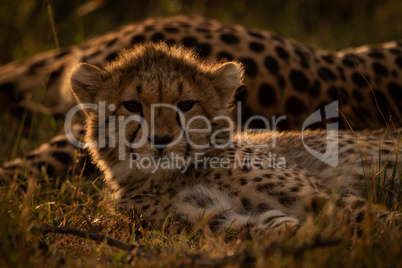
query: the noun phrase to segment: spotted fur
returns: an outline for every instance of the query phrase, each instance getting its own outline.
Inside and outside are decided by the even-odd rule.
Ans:
[[[352,211],[353,220],[365,210],[365,203],[362,197],[362,185],[358,179],[368,170],[380,170],[374,177],[395,175],[394,166],[400,167],[401,160],[397,157],[400,146],[395,132],[389,133],[374,132],[353,134],[346,131],[339,132],[339,164],[335,168],[318,160],[305,150],[300,132],[265,132],[248,134],[253,143],[269,145],[267,149],[258,149],[242,144],[222,149],[210,146],[202,150],[194,149],[185,137],[171,149],[165,145],[186,131],[174,110],[158,108],[154,137],[145,133],[150,119],[150,104],[167,103],[175,107],[190,101],[193,105],[185,115],[186,120],[201,114],[209,119],[233,113],[228,107],[235,100],[243,101],[243,111],[241,115],[244,119],[254,114],[271,115],[285,113],[288,117],[283,129],[299,127],[308,115],[333,100],[340,99],[342,111],[356,115],[361,113],[369,117],[359,117],[358,123],[367,126],[369,121],[378,126],[383,120],[374,108],[367,110],[366,100],[375,104],[369,85],[374,86],[379,106],[386,115],[390,113],[400,116],[401,96],[399,77],[401,47],[397,41],[375,47],[364,47],[331,54],[309,48],[295,41],[273,33],[248,29],[241,26],[225,26],[215,21],[199,18],[192,20],[182,17],[168,19],[150,20],[141,24],[128,26],[99,38],[65,50],[43,54],[21,63],[13,63],[0,69],[2,89],[15,89],[21,93],[31,91],[48,77],[48,87],[43,107],[44,111],[65,113],[73,104],[73,96],[64,80],[77,62],[88,62],[75,66],[71,76],[71,86],[77,100],[82,103],[102,101],[107,108],[105,117],[114,116],[126,119],[134,112],[144,120],[128,122],[126,132],[119,131],[119,121],[103,126],[96,110],[86,109],[86,131],[76,131],[75,140],[85,137],[86,142],[104,143],[103,147],[88,148],[94,162],[103,172],[119,208],[141,214],[156,222],[161,222],[170,214],[194,224],[204,216],[210,216],[210,226],[240,229],[245,227],[268,230],[283,230],[296,227],[306,217],[306,209],[318,200],[335,199]],[[61,175],[77,158],[65,136],[61,136],[33,153],[26,162],[29,172],[45,166],[54,176]],[[129,166],[133,152],[138,157],[150,157],[155,159],[169,153],[190,161],[191,166],[168,169],[136,169]],[[320,152],[325,152],[327,137],[338,134],[324,131],[307,131],[302,138],[309,147]],[[251,168],[247,166],[247,157],[261,157],[270,154],[286,159],[286,165],[279,168],[264,168],[261,164]],[[226,156],[231,163],[226,169],[216,169],[208,165],[199,169],[193,160],[198,152],[209,158]],[[209,142],[212,132],[232,126],[230,121],[214,122],[210,133],[189,133],[190,139],[200,143]],[[145,144],[140,148],[132,149],[123,144],[110,144],[110,138],[122,135],[129,143],[144,138]],[[5,175],[6,171],[24,164],[19,159],[0,170],[0,175]],[[226,133],[222,132],[216,137],[221,144],[232,140]],[[246,165],[234,165],[237,154]],[[125,160],[118,160],[119,150],[124,152]],[[202,127],[204,123],[195,119],[195,126]],[[124,50],[118,57],[118,51],[135,45],[133,49]],[[194,47],[196,54],[184,47]],[[217,57],[218,61],[204,60]],[[181,42],[183,47],[173,45]],[[397,167],[396,176],[401,173]]]
[[[317,50],[291,39],[275,33],[253,29],[238,25],[224,25],[215,20],[198,17],[192,18],[180,16],[171,18],[153,19],[126,26],[78,45],[42,53],[29,59],[9,64],[0,68],[0,95],[2,100],[16,100],[4,102],[1,106],[14,108],[28,91],[33,94],[33,99],[40,102],[42,111],[55,114],[65,114],[74,104],[74,100],[66,82],[73,66],[81,61],[98,66],[103,66],[115,58],[122,49],[134,47],[144,42],[155,42],[164,41],[168,44],[182,44],[186,47],[194,49],[200,57],[210,59],[223,59],[241,61],[245,67],[245,79],[243,85],[235,96],[235,100],[242,102],[241,118],[243,123],[253,115],[262,115],[271,120],[271,116],[286,115],[287,119],[278,124],[281,129],[300,129],[305,119],[316,110],[335,100],[341,100],[340,110],[346,115],[349,124],[356,128],[374,128],[383,127],[391,116],[395,123],[401,123],[402,91],[401,77],[402,63],[402,42],[394,42],[348,49],[334,53]],[[251,126],[265,128],[261,121],[255,120]],[[47,91],[43,97],[44,86]]]
[[[382,132],[356,133],[356,137],[349,132],[306,131],[302,137],[300,132],[284,132],[238,133],[234,138],[224,134],[218,135],[218,145],[232,142],[221,149],[211,143],[212,133],[228,127],[228,121],[222,120],[212,125],[212,130],[205,132],[190,132],[177,117],[182,103],[190,101],[194,104],[183,112],[184,122],[201,115],[213,121],[216,116],[229,115],[230,111],[228,107],[231,97],[243,81],[243,66],[235,62],[224,63],[203,61],[187,50],[179,47],[148,43],[123,52],[116,60],[102,69],[93,65],[81,64],[74,69],[71,76],[71,86],[78,101],[82,103],[103,103],[107,107],[117,107],[107,112],[106,119],[113,114],[121,120],[102,125],[99,111],[95,109],[86,110],[86,126],[85,143],[92,144],[110,140],[114,137],[123,137],[125,141],[117,140],[115,146],[89,146],[88,150],[97,166],[104,172],[106,182],[112,190],[113,199],[119,209],[144,215],[157,224],[162,222],[170,215],[180,220],[195,224],[203,218],[207,219],[212,228],[223,228],[265,230],[280,232],[297,227],[306,217],[308,208],[318,201],[334,199],[350,213],[350,219],[356,221],[366,210],[363,194],[363,186],[357,177],[366,175],[364,166],[380,171],[376,176],[391,176],[397,166],[396,176],[400,175],[401,160],[395,153],[401,149],[395,132],[384,136],[388,139],[381,142],[384,146],[378,147]],[[319,152],[325,152],[328,137],[333,138],[339,136],[339,164],[334,167],[315,157],[305,149],[303,143]],[[167,159],[168,163],[172,163],[177,155],[190,164],[167,167],[130,165],[144,158],[156,160]],[[155,132],[148,132],[151,104],[170,104],[174,109],[162,107],[156,109]],[[251,164],[254,160],[269,156],[286,160],[280,165],[261,162]],[[227,159],[227,166],[216,168],[210,158]],[[141,140],[146,141],[141,147],[131,148],[124,141],[137,142]],[[140,115],[142,119],[135,120],[123,127],[121,123],[134,115]],[[156,142],[157,137],[173,137],[164,143]],[[194,124],[204,129],[202,120],[195,119]],[[194,144],[209,144],[205,149],[197,149]],[[177,139],[175,146],[168,146],[171,141]],[[267,145],[267,148],[256,148],[255,145]],[[205,160],[198,162],[197,153]],[[246,143],[245,133],[252,145]]]

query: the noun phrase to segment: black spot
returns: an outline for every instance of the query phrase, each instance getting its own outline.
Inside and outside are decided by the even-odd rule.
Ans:
[[[364,101],[364,97],[359,90],[355,89],[354,89],[352,93],[353,98],[358,102],[362,102]]]
[[[348,59],[343,59],[342,62],[345,66],[352,68],[355,67],[354,62],[352,60]]]
[[[348,103],[349,95],[345,89],[341,87],[333,86],[331,86],[328,90],[328,96],[333,100],[340,100],[342,104],[346,104]]]
[[[356,223],[362,223],[365,218],[365,214],[362,212],[360,212],[356,217]]]
[[[55,83],[57,79],[61,76],[64,67],[62,65],[60,68],[52,72],[51,73],[49,77],[48,83],[48,87],[49,86]]]
[[[388,84],[388,91],[392,98],[397,99],[402,99],[402,86],[399,85],[393,82],[392,82]]]
[[[211,46],[209,44],[205,43],[201,43],[197,45],[196,50],[200,57],[205,58],[206,58],[210,55],[211,51]]]
[[[137,200],[145,198],[141,195],[134,195],[136,196],[133,196],[129,199],[133,200]],[[128,191],[126,192],[130,192],[132,191]]]
[[[396,65],[400,68],[402,69],[402,56],[398,56],[395,60]]]
[[[388,155],[392,153],[392,151],[388,149],[381,149],[381,154],[386,155]]]
[[[285,108],[288,113],[295,115],[300,115],[300,113],[304,113],[307,110],[305,104],[298,98],[294,96],[291,97],[290,96],[286,102],[286,104]]]
[[[246,210],[248,211],[252,210],[252,208],[251,201],[247,198],[241,198],[241,202]]]
[[[264,83],[260,86],[258,94],[259,102],[262,107],[268,107],[275,103],[277,101],[276,92],[274,88],[274,87],[269,84]]]
[[[367,87],[368,85],[367,81],[364,78],[360,73],[356,72],[355,71],[352,75],[352,80],[355,85],[361,88]]]
[[[330,54],[322,56],[323,60],[330,64],[334,63],[333,56],[332,54]]]
[[[217,55],[217,59],[220,60],[225,59],[229,61],[232,61],[233,60],[233,56],[230,54],[226,52],[219,52]]]
[[[296,199],[292,197],[284,195],[279,198],[279,202],[283,205],[287,207],[291,207],[292,206],[296,203]]]
[[[169,198],[172,199],[176,194],[176,193],[175,189],[171,188],[166,191],[169,193]]]
[[[271,206],[267,204],[261,203],[257,205],[257,210],[259,213],[263,213],[267,211],[269,211],[275,209]]]
[[[152,41],[156,43],[164,40],[165,37],[164,36],[162,33],[156,32],[156,33],[152,35],[151,40]]]
[[[139,43],[143,43],[145,41],[145,37],[142,35],[138,35],[134,36],[131,40],[131,43],[134,45]]]
[[[39,155],[34,153],[33,154],[29,154],[26,158],[27,160],[31,160],[39,157]]]
[[[178,32],[178,29],[173,27],[165,27],[164,29],[165,31],[170,33],[174,33]]]
[[[375,72],[383,76],[388,76],[388,69],[382,64],[378,62],[374,62],[372,65],[373,68]]]
[[[245,172],[249,172],[251,169],[252,168],[248,165],[243,165],[242,167],[242,171]]]
[[[342,80],[345,81],[346,81],[346,79],[343,67],[339,66],[337,66],[337,69],[339,73]]]
[[[176,44],[176,41],[172,39],[170,39],[166,41],[166,43],[168,46],[172,46]]]
[[[196,46],[197,42],[197,39],[196,39],[192,37],[186,37],[182,39],[181,43],[186,47],[192,47]]]
[[[227,44],[235,44],[239,43],[239,38],[232,34],[222,34],[220,37],[222,40],[223,41]]]
[[[289,190],[292,192],[299,192],[300,190],[300,188],[295,186],[296,187],[293,187]]]
[[[305,61],[308,60],[307,54],[306,53],[302,51],[297,48],[293,51],[297,54],[295,55],[297,55],[301,58],[300,59]]]
[[[40,161],[42,162],[38,162],[37,165],[38,169],[40,170],[44,167],[48,175],[52,177],[56,175],[55,169],[53,165],[51,163]]]
[[[30,65],[28,68],[27,72],[30,74],[34,74],[38,68],[40,68],[44,66],[46,61],[45,60],[41,60],[41,61],[36,62]]]
[[[257,183],[257,182],[261,182],[262,180],[262,178],[260,177],[256,177],[252,180]]]
[[[283,90],[285,86],[285,80],[282,75],[280,75],[277,77],[277,81],[279,88]]]
[[[116,59],[118,55],[116,52],[113,52],[111,53],[104,59],[108,62],[112,61]]]
[[[219,180],[221,177],[221,175],[222,174],[218,173],[214,175],[214,179],[216,180]]]
[[[345,55],[344,56],[344,60],[343,58],[342,63],[346,66],[350,68],[353,68],[359,63],[355,60],[357,60],[357,56],[351,54],[347,54]]]
[[[57,152],[53,152],[52,157],[56,158],[59,162],[66,164],[72,163],[73,161],[72,157],[67,153],[63,152],[59,152],[55,151]]]
[[[310,85],[310,83],[308,79],[303,72],[296,70],[292,70],[290,74],[290,80],[293,87],[296,91],[303,92],[307,91]]]
[[[69,54],[71,52],[68,50],[64,50],[66,51],[60,51],[57,55],[56,53],[55,58],[61,58]]]
[[[241,179],[239,181],[242,186],[246,185],[247,184],[247,180],[243,178],[239,178]]]
[[[325,67],[322,67],[318,69],[318,74],[322,80],[327,82],[334,81],[336,78],[335,74],[329,69]]]
[[[395,78],[398,78],[398,74],[394,69],[392,72],[392,76]]]
[[[258,33],[250,31],[248,31],[249,35],[250,35],[257,38],[262,39],[264,39],[264,36]]]
[[[394,54],[401,54],[402,52],[401,50],[397,49],[390,49],[390,52]]]
[[[61,148],[67,146],[68,142],[67,140],[58,140],[60,141],[51,142],[50,144],[51,146],[55,146]]]
[[[384,59],[385,58],[383,53],[377,52],[370,52],[368,55],[373,58],[382,59]]]
[[[243,85],[237,89],[235,93],[234,98],[235,102],[239,102],[238,101],[242,102],[246,100],[248,95],[248,92],[245,86]]]
[[[263,44],[256,42],[250,42],[249,44],[249,48],[253,51],[259,53],[261,53],[264,49],[265,48]]]
[[[315,80],[312,87],[309,90],[308,94],[310,97],[317,98],[320,96],[321,88],[321,87],[320,83],[316,80]]]
[[[278,73],[279,69],[279,65],[277,61],[274,57],[270,56],[267,56],[265,59],[264,64],[266,68],[267,68],[269,72],[275,75]]]
[[[289,58],[289,54],[286,50],[279,46],[275,47],[275,50],[279,57],[283,59],[287,59]]]
[[[272,174],[268,173],[267,173],[263,175],[264,178],[271,179],[272,178]]]
[[[106,47],[111,47],[117,40],[117,38],[115,38],[111,40],[106,44]]]
[[[307,61],[303,60],[300,62],[301,67],[303,67],[305,69],[309,69],[310,67],[310,66]]]
[[[258,68],[257,65],[253,59],[249,58],[240,58],[239,61],[242,62],[245,67],[245,72],[246,76],[250,77],[254,77],[256,76],[258,72]]]

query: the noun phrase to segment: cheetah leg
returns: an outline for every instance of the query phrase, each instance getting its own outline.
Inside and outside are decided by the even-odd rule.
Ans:
[[[385,207],[381,206],[375,204],[369,205],[366,200],[359,196],[353,195],[348,196],[314,196],[312,200],[311,207],[314,213],[318,214],[323,212],[329,215],[333,215],[334,209],[339,209],[342,214],[348,221],[351,226],[358,226],[368,217],[372,218],[376,223],[382,222],[389,226],[394,225],[401,226],[402,214],[400,213],[389,211]]]
[[[209,226],[215,229],[224,229],[231,228],[237,230],[246,225],[250,219],[249,215],[238,213],[237,208],[233,206],[233,197],[226,192],[217,189],[213,187],[202,184],[197,184],[183,190],[179,195],[178,200],[175,205],[175,209],[180,218],[192,224],[198,224],[201,220],[206,220]]]
[[[299,220],[277,209],[273,209],[264,213],[257,215],[250,215],[243,207],[240,202],[236,202],[234,198],[228,193],[203,184],[197,184],[186,189],[180,193],[176,208],[177,213],[185,220],[191,223],[196,224],[203,218],[208,220],[208,224],[214,228],[239,230],[243,228],[251,228],[255,230],[271,230],[277,232],[282,232],[286,230],[296,228],[299,224]]]
[[[396,225],[400,226],[401,220],[401,213],[394,212],[390,211],[383,207],[378,207],[380,206],[374,204],[370,206],[366,201],[358,197],[352,196],[342,198],[342,202],[346,205],[346,207],[350,212],[350,218],[354,224],[360,224],[364,219],[368,217],[372,217],[377,222],[383,222],[388,225],[396,224]]]
[[[273,209],[254,217],[254,226],[253,228],[259,231],[262,230],[271,231],[280,234],[285,232],[291,230],[297,229],[300,224],[300,220],[295,217],[289,215],[278,209]]]
[[[43,169],[45,169],[48,176],[54,178],[58,177],[63,178],[75,172],[77,174],[81,173],[83,166],[86,166],[85,170],[93,170],[93,166],[91,165],[86,151],[75,146],[68,140],[66,135],[58,135],[49,142],[42,145],[37,149],[29,153],[25,159],[19,158],[10,161],[0,168],[0,178],[9,179],[16,175],[20,176],[23,178],[29,177],[38,178],[38,176],[42,174]],[[74,125],[72,129],[72,134],[77,141],[82,140],[83,136],[83,127],[80,125]]]

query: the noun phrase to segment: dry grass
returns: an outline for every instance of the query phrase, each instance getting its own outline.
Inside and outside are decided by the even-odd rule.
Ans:
[[[239,267],[243,265],[262,267],[269,265],[275,267],[314,267],[401,267],[402,263],[400,256],[402,244],[402,232],[394,223],[390,224],[368,217],[359,227],[351,228],[347,223],[345,216],[336,211],[327,214],[325,207],[319,216],[309,215],[305,224],[297,231],[281,236],[272,233],[262,234],[251,234],[246,231],[238,233],[231,230],[212,232],[203,219],[198,226],[190,226],[168,220],[161,226],[157,226],[140,215],[131,217],[106,208],[103,191],[96,185],[96,179],[87,179],[78,177],[70,177],[64,182],[51,180],[44,175],[41,183],[17,180],[0,188],[0,267],[53,266],[63,264],[67,267],[80,266],[124,266],[135,265],[155,267],[160,266],[212,266]],[[98,232],[125,242],[138,245],[134,250],[128,251],[108,246],[106,240],[96,241],[66,234],[43,234],[40,229],[44,224],[57,227],[68,226],[91,233]],[[401,190],[384,191],[384,187],[375,184],[378,201],[392,200],[393,209],[399,209]]]

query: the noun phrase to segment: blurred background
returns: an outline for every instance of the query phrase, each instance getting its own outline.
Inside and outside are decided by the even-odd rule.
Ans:
[[[55,47],[56,43],[53,36],[52,21],[54,21],[55,29],[60,46],[65,46],[73,44],[129,23],[156,16],[170,16],[178,14],[197,15],[211,17],[230,24],[243,24],[250,27],[271,30],[286,35],[313,46],[328,50],[334,50],[361,45],[367,43],[377,43],[402,38],[402,0],[396,0],[246,0],[105,0],[1,0],[0,7],[0,65],[16,59],[26,57]]]

